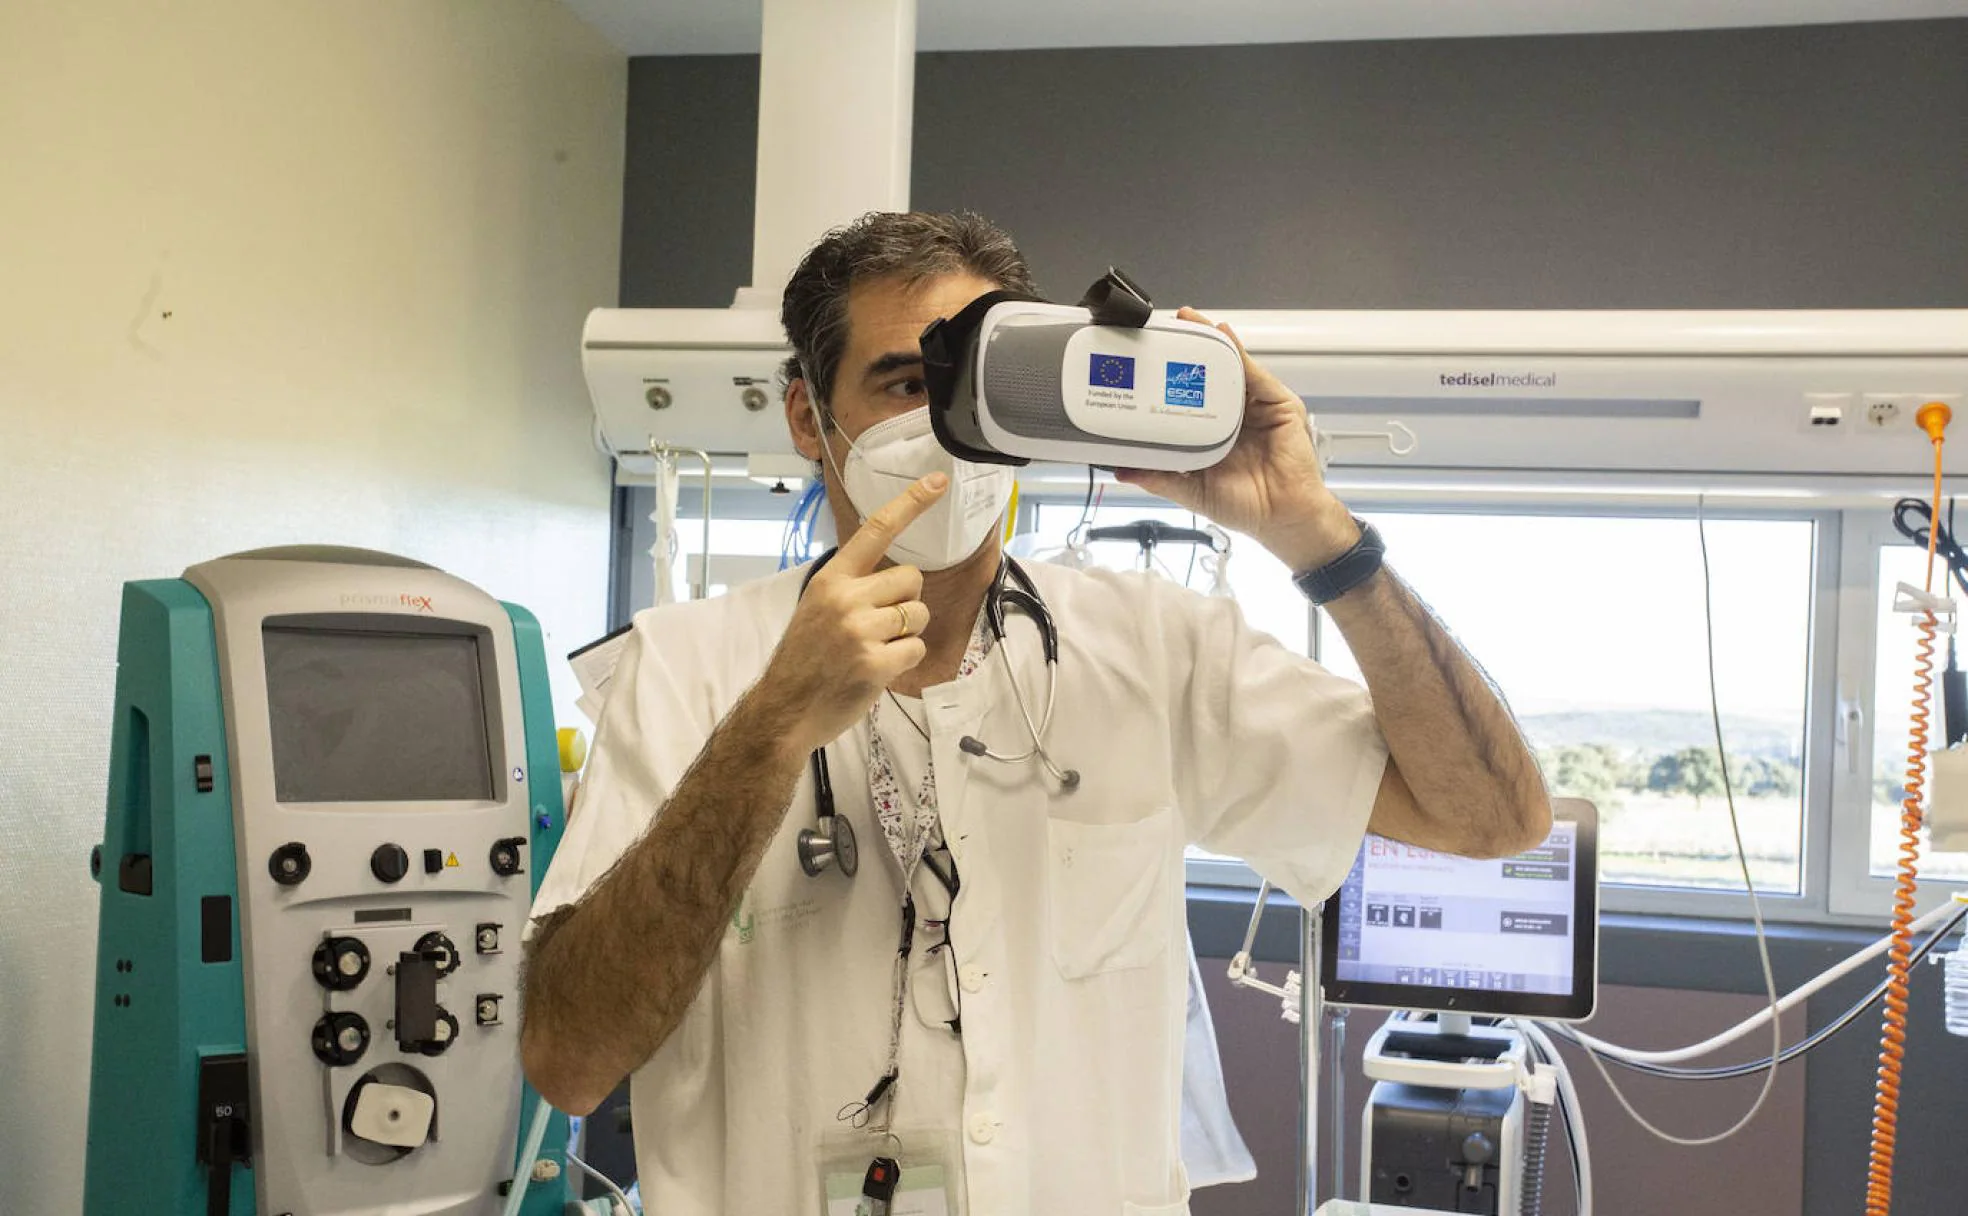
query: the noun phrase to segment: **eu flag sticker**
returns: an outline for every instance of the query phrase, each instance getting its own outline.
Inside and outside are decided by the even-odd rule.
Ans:
[[[1094,353],[1090,358],[1089,382],[1092,386],[1121,389],[1132,389],[1134,385],[1135,363],[1134,357]]]
[[[1200,408],[1205,404],[1206,366],[1202,364],[1177,362],[1170,361],[1166,366],[1165,389],[1165,401],[1166,405]]]

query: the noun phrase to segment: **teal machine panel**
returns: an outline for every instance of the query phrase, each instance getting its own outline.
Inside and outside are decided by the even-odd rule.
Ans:
[[[558,754],[542,632],[532,615],[418,563],[355,550],[297,549],[244,554],[194,567],[184,579],[130,582],[123,595],[105,831],[90,864],[101,887],[84,1209],[86,1216],[346,1216],[385,1211],[500,1213],[536,1096],[518,1072],[517,953],[523,918],[563,832]],[[565,1116],[553,1113],[540,1154],[548,1179],[528,1185],[522,1216],[559,1216],[567,1203]]]
[[[230,787],[211,612],[201,594],[181,580],[130,582],[123,594],[105,833],[90,862],[101,886],[85,1194],[88,1216],[209,1211],[211,1171],[202,1165],[196,1105],[201,1074],[244,1059],[246,1035]],[[229,1168],[224,1179],[232,1213],[255,1212],[250,1171]],[[225,1117],[251,1120],[243,1109]]]
[[[550,866],[565,826],[565,810],[561,794],[559,748],[542,632],[535,616],[520,606],[504,603],[515,637],[526,731],[528,768],[538,776],[532,787],[535,798],[532,808],[532,889],[535,894]],[[567,1182],[565,1148],[570,1138],[567,1114],[546,1106],[549,1119],[538,1158],[551,1162],[557,1183],[530,1183],[521,1211],[522,1216],[558,1216],[572,1191]],[[530,1084],[524,1084],[519,1133],[522,1144],[540,1104],[540,1096]]]

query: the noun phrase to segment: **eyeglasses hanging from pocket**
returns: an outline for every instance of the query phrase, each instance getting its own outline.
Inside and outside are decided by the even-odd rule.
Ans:
[[[961,998],[957,964],[954,951],[950,944],[948,921],[921,921],[920,931],[931,939],[932,945],[918,949],[913,959],[910,986],[913,1004],[924,1027],[961,1034]]]
[[[938,825],[929,847],[924,850],[922,868],[933,880],[923,884],[922,909],[942,909],[941,919],[925,918],[918,924],[919,940],[925,944],[915,952],[911,965],[910,988],[918,1017],[925,1026],[961,1035],[961,996],[960,979],[951,930],[954,907],[961,884],[955,861]]]

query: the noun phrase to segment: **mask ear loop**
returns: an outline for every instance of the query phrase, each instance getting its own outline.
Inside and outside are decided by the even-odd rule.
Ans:
[[[819,440],[827,466],[833,469],[837,482],[842,488],[843,496],[858,521],[866,522],[850,496],[846,495],[846,484],[844,475],[839,464],[835,459],[826,435],[831,423],[829,417],[822,409],[816,387],[817,383],[802,359],[799,363],[802,381],[805,385],[809,408],[815,419]],[[850,446],[854,441],[848,440]]]

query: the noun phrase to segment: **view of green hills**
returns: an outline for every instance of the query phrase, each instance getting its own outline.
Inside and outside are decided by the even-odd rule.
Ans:
[[[1634,752],[1654,754],[1715,745],[1712,717],[1703,711],[1646,710],[1593,710],[1526,715],[1519,722],[1527,738],[1538,751],[1578,744],[1606,744]],[[1730,755],[1754,755],[1797,759],[1802,751],[1796,723],[1724,714],[1722,724]]]
[[[1699,804],[1704,797],[1725,792],[1711,717],[1697,711],[1636,710],[1622,711],[1600,710],[1528,715],[1520,722],[1555,793],[1591,798],[1607,809],[1620,792],[1690,796]],[[1795,798],[1802,788],[1801,741],[1782,723],[1746,717],[1722,719],[1729,758],[1729,779],[1739,796]]]

